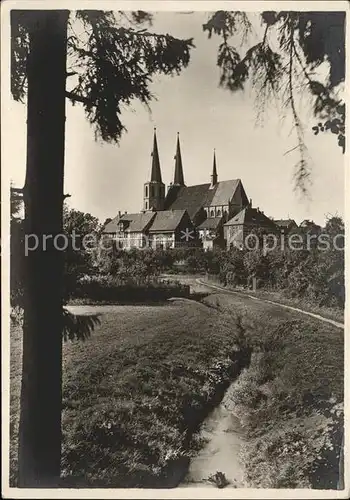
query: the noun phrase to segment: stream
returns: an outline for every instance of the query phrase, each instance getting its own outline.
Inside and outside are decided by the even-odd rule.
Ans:
[[[233,382],[227,391],[220,405],[214,409],[203,423],[200,430],[200,436],[204,438],[206,442],[198,454],[191,459],[187,475],[179,487],[197,487],[211,486],[216,487],[216,485],[208,481],[208,477],[220,472],[224,473],[226,478],[229,482],[228,487],[245,487],[244,478],[244,470],[240,460],[240,450],[245,440],[243,431],[238,418],[234,415],[232,405],[230,405],[230,394],[235,382]]]

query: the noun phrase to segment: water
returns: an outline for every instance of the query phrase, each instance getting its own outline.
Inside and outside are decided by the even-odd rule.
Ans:
[[[209,415],[202,425],[200,432],[200,436],[204,438],[206,442],[200,451],[197,456],[193,457],[190,463],[188,473],[184,481],[179,487],[198,487],[210,486],[211,483],[207,481],[208,477],[218,472],[224,473],[229,483],[228,487],[245,487],[244,478],[244,469],[241,462],[240,455],[241,448],[244,441],[244,434],[238,418],[233,414],[233,409],[230,405],[230,392],[234,386],[234,382],[227,391],[223,400],[219,406]]]

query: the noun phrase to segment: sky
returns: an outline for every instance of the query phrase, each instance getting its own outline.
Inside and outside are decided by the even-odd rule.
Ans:
[[[314,135],[311,130],[314,120],[309,102],[303,100],[297,105],[305,125],[305,140],[309,151],[312,183],[309,188],[309,199],[301,197],[294,189],[293,175],[298,158],[297,151],[285,154],[296,145],[296,138],[291,126],[291,118],[288,114],[283,122],[274,102],[264,116],[263,126],[256,126],[257,116],[254,95],[249,86],[243,91],[232,93],[219,87],[219,70],[216,65],[217,51],[220,39],[214,35],[210,41],[201,26],[208,18],[208,13],[179,14],[163,12],[155,14],[152,30],[159,33],[167,33],[180,38],[193,38],[196,48],[192,50],[190,64],[176,77],[158,76],[151,85],[151,90],[158,98],[151,103],[151,113],[137,102],[122,112],[122,122],[127,128],[118,145],[96,142],[93,128],[89,125],[79,104],[73,107],[68,101],[66,112],[65,192],[71,195],[70,206],[98,217],[102,223],[108,217],[114,218],[119,211],[138,212],[143,208],[143,184],[150,179],[153,128],[156,127],[163,181],[167,186],[173,179],[176,132],[180,134],[185,183],[189,185],[210,182],[214,147],[216,151],[217,165],[219,181],[240,178],[247,194],[254,204],[274,219],[293,218],[299,223],[306,218],[322,224],[328,215],[344,215],[344,158],[334,136],[326,134]],[[26,145],[26,109],[24,105],[10,100],[10,130],[16,130],[16,147],[4,147],[5,156],[11,163],[11,178],[17,187],[23,186],[25,171]]]

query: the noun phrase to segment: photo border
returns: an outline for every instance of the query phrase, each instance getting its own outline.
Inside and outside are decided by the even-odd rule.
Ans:
[[[280,489],[226,488],[222,490],[208,487],[165,489],[106,489],[102,488],[52,489],[36,488],[30,489],[9,487],[9,429],[10,415],[9,411],[10,395],[9,391],[10,367],[9,335],[10,323],[10,280],[9,276],[10,260],[9,250],[10,246],[10,181],[11,163],[3,160],[2,170],[1,227],[2,258],[1,265],[2,305],[2,474],[2,494],[4,498],[114,498],[143,499],[166,498],[172,499],[189,498],[264,498],[320,498],[348,498],[350,491],[349,486],[350,460],[350,437],[349,402],[350,392],[349,378],[350,368],[344,370],[344,423],[345,431],[344,462],[345,486],[344,490]],[[241,10],[251,12],[266,10],[287,10],[307,11],[334,11],[341,10],[346,12],[346,48],[350,48],[349,3],[345,1],[283,1],[283,3],[274,1],[172,1],[150,1],[146,0],[130,1],[78,0],[6,0],[1,3],[1,67],[2,72],[1,87],[1,141],[2,153],[4,141],[15,141],[11,132],[6,125],[9,121],[10,81],[10,9],[86,9],[113,10],[183,11]],[[345,167],[345,235],[348,242],[350,221],[350,176],[349,169]],[[350,322],[350,311],[349,300],[346,294],[344,339],[345,355],[345,367],[350,367],[350,358],[348,333]],[[349,82],[350,50],[346,50],[345,102],[349,104]],[[345,282],[350,284],[350,273],[349,264],[350,250],[347,244],[345,250]],[[349,134],[346,134],[346,151],[344,157],[344,164],[349,167]]]

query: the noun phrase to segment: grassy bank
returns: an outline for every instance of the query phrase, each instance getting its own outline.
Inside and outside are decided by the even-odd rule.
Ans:
[[[236,376],[240,368],[238,341],[241,335],[238,328],[218,312],[198,303],[176,302],[166,306],[115,306],[80,308],[80,312],[101,312],[101,322],[88,341],[64,344],[63,415],[63,450],[62,473],[67,479],[67,485],[129,487],[176,486],[186,471],[187,459],[197,446],[193,434],[212,407],[218,403],[230,381]],[[15,477],[20,377],[21,333],[14,328],[11,339],[11,451],[12,481]]]
[[[231,394],[235,414],[239,417],[248,439],[244,452],[246,479],[252,487],[279,488],[283,487],[296,488],[304,487],[323,488],[337,488],[338,462],[343,421],[343,378],[344,331],[333,326],[312,318],[301,317],[290,311],[234,295],[214,294],[203,300],[226,316],[241,314],[243,327],[253,350],[250,366],[240,376]]]
[[[273,290],[259,289],[253,292],[254,291],[248,289],[226,286],[225,288],[229,290],[237,291],[242,294],[253,295],[259,298],[276,302],[281,304],[299,308],[305,311],[313,313],[338,322],[344,322],[344,309],[339,307],[333,307],[321,306],[310,299],[305,297],[301,298],[292,298],[287,296],[287,291],[279,290],[271,291]],[[200,279],[219,286],[223,286],[218,279],[208,278],[206,276]]]

